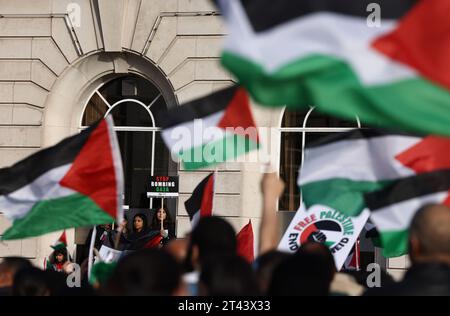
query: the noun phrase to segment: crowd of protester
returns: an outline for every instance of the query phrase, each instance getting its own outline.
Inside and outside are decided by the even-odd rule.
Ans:
[[[63,269],[60,263],[68,258],[62,253],[54,253],[56,268],[44,270],[35,267],[26,258],[14,257],[4,258],[0,265],[0,295],[27,296],[48,295],[52,296],[67,295],[156,295],[229,296],[340,295],[450,295],[450,209],[442,205],[429,205],[419,210],[411,221],[409,254],[412,264],[402,281],[396,282],[382,271],[380,287],[367,288],[367,272],[336,272],[333,256],[325,245],[312,242],[302,245],[296,253],[290,254],[276,250],[278,232],[275,223],[276,200],[283,191],[283,183],[273,174],[266,174],[262,182],[262,192],[264,197],[260,231],[259,256],[252,262],[248,262],[237,254],[236,230],[225,220],[214,216],[201,218],[187,237],[183,239],[175,239],[171,228],[160,223],[167,210],[161,210],[151,225],[146,224],[147,218],[141,214],[134,215],[132,231],[127,232],[124,225],[118,227],[119,237],[129,241],[138,241],[150,231],[157,231],[162,237],[159,246],[140,250],[136,245],[114,264],[95,265],[94,277],[89,279],[84,266],[80,287],[67,287],[67,276],[71,269]],[[110,227],[103,226],[104,232],[113,231]],[[99,236],[110,237],[101,230]],[[112,235],[112,244],[118,235]]]

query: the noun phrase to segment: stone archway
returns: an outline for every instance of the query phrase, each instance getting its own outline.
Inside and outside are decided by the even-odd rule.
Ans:
[[[53,145],[64,138],[79,132],[80,123],[85,106],[95,90],[101,85],[116,78],[130,74],[137,75],[153,83],[159,88],[168,108],[177,106],[177,99],[171,84],[159,68],[146,58],[130,52],[120,53],[112,53],[98,52],[82,58],[75,62],[63,72],[53,86],[45,105],[42,136],[42,147],[47,147]],[[39,265],[49,253],[49,247],[57,238],[59,233],[52,233],[39,238],[36,261]],[[75,229],[67,230],[68,243],[73,244],[76,240]],[[79,230],[77,236],[78,241],[84,238],[86,232]]]

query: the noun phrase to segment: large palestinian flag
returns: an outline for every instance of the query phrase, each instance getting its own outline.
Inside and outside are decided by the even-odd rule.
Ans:
[[[235,85],[202,98],[190,102],[161,115],[163,129],[162,136],[173,157],[181,160],[185,169],[191,170],[210,166],[230,160],[259,147],[258,135],[251,111],[248,96],[244,89]]]
[[[422,137],[406,134],[396,133],[380,130],[362,129],[333,135],[306,147],[304,164],[299,174],[299,183],[302,193],[302,197],[307,207],[319,203],[329,206],[345,214],[353,216],[358,215],[366,208],[371,209],[371,219],[379,232],[385,256],[392,257],[406,253],[409,224],[416,211],[423,205],[431,203],[442,203],[450,205],[450,199],[448,195],[450,188],[450,139],[434,136]]]
[[[284,0],[217,0],[227,23],[229,35],[226,41],[222,57],[222,64],[237,77],[240,84],[244,85],[256,101],[262,104],[304,108],[312,104],[323,112],[353,120],[356,114],[365,124],[415,131],[425,134],[450,135],[450,38],[448,13],[450,9],[450,0],[427,0],[423,1],[407,0],[304,0],[300,1]],[[376,25],[376,16],[382,17],[380,25]],[[370,3],[380,4],[379,11],[376,6]]]
[[[112,119],[108,117],[76,135],[65,139],[56,145],[38,152],[8,168],[0,169],[0,209],[14,224],[1,236],[4,240],[30,237],[68,228],[102,224],[122,219],[122,211],[123,173],[120,152],[116,136],[113,127]]]
[[[215,178],[215,174],[211,173],[199,183],[188,200],[185,201],[185,207],[190,219],[192,226],[195,226],[199,219],[206,216],[212,216],[214,195],[215,185],[214,186]]]

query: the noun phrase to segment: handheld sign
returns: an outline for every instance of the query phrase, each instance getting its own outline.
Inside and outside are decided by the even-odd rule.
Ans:
[[[360,233],[368,219],[370,212],[366,209],[359,215],[355,217],[347,216],[329,207],[322,205],[313,205],[306,211],[303,202],[295,215],[279,244],[278,249],[282,251],[291,252],[295,252],[301,245],[310,241],[322,243],[328,247],[333,255],[336,267],[339,272],[353,247]]]
[[[178,197],[178,176],[151,176],[150,183],[150,188],[148,193],[147,191],[147,197],[156,197],[171,198]]]

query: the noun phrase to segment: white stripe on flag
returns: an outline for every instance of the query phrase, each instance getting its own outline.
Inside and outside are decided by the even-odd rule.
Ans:
[[[225,130],[217,127],[217,126],[224,114],[224,111],[221,111],[205,117],[204,118],[186,122],[170,128],[164,129],[162,132],[162,136],[167,146],[173,153],[174,149],[176,153],[193,148],[201,146],[205,143],[211,142],[225,137]]]
[[[404,230],[409,228],[411,220],[418,209],[426,204],[443,202],[448,195],[448,191],[443,192],[439,192],[411,199],[401,202],[389,205],[389,206],[371,212],[371,220],[376,226],[379,232],[388,231]]]
[[[71,195],[77,192],[70,189],[63,187],[59,184],[60,181],[69,170],[72,165],[71,163],[50,170],[34,180],[34,181],[11,193],[0,197],[0,211],[4,213],[9,220],[14,220],[22,218],[29,212],[36,202],[43,200],[58,198]]]
[[[412,78],[417,76],[416,72],[411,68],[395,61],[371,48],[371,43],[377,38],[393,30],[397,26],[397,21],[383,20],[382,26],[372,28],[367,26],[366,19],[327,12],[315,13],[286,22],[269,30],[252,35],[248,30],[246,24],[240,21],[245,15],[236,13],[240,10],[239,4],[229,4],[233,14],[227,16],[228,22],[227,24],[231,31],[225,43],[225,50],[249,59],[259,64],[269,73],[273,73],[292,62],[311,55],[319,55],[334,56],[350,64],[362,82],[368,85],[383,84],[404,79]],[[237,2],[241,0],[229,0]]]
[[[301,170],[300,169],[299,185],[303,185],[308,183],[335,178],[340,178],[358,181],[368,181],[372,182],[382,180],[396,179],[396,178],[414,175],[414,171],[406,167],[393,158],[398,154],[404,151],[422,140],[422,138],[405,136],[385,136],[363,139],[338,141],[334,143],[324,145],[319,147],[307,148],[305,152],[305,161]],[[373,169],[371,166],[377,166]]]

